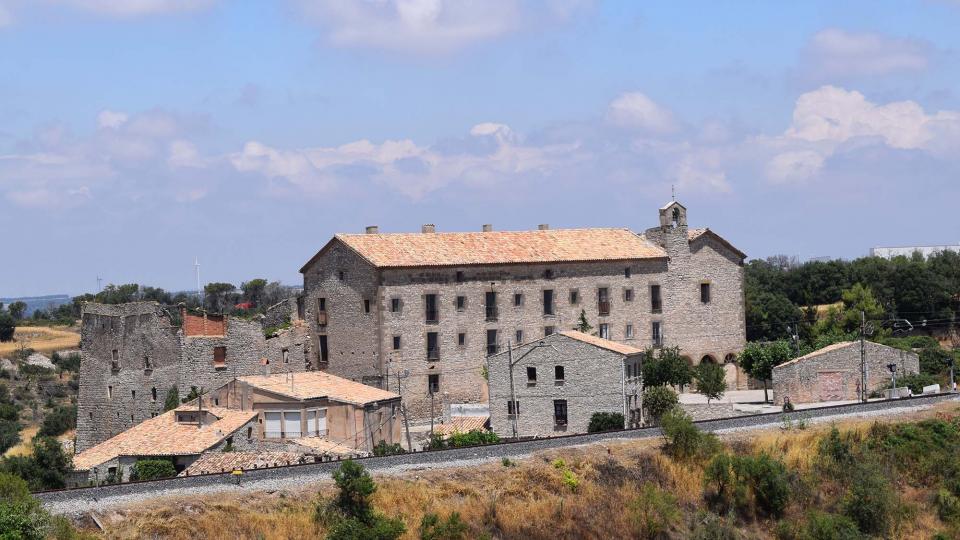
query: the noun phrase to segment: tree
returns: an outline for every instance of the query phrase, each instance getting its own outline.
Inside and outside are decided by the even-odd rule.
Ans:
[[[55,410],[47,414],[44,418],[39,434],[42,436],[47,436],[56,437],[76,427],[76,418],[77,410],[75,406],[58,406]]]
[[[140,459],[133,466],[130,479],[133,481],[150,480],[173,477],[178,474],[172,462],[167,459]]]
[[[8,313],[4,311],[0,311],[0,342],[9,342],[14,340],[15,328],[15,322],[12,316]]]
[[[363,466],[347,459],[332,475],[339,490],[337,495],[329,505],[317,507],[316,520],[328,526],[328,540],[358,540],[362,539],[381,540],[392,540],[400,537],[406,531],[402,520],[388,518],[376,512],[373,508],[371,498],[377,488],[376,484]]]
[[[708,400],[708,404],[713,399],[720,399],[723,395],[726,389],[725,371],[720,365],[710,362],[702,362],[695,368],[696,392],[704,395]]]
[[[177,408],[180,404],[179,392],[177,386],[172,386],[168,391],[165,400],[164,408],[164,412],[166,412]]]
[[[677,386],[682,393],[684,386],[691,383],[693,376],[693,370],[689,363],[680,355],[680,349],[676,347],[661,348],[658,353],[653,349],[648,349],[645,353],[643,365],[643,383],[645,387],[668,385]]]
[[[207,304],[211,311],[218,312],[222,312],[225,306],[225,299],[227,294],[232,292],[236,289],[235,286],[229,283],[217,282],[213,282],[208,284],[203,288],[206,294]]]
[[[765,401],[769,401],[768,392],[768,382],[772,377],[772,368],[790,359],[792,355],[789,343],[783,340],[767,344],[749,342],[739,356],[738,363],[753,379],[763,380]]]
[[[242,296],[244,300],[251,302],[256,307],[262,306],[263,294],[268,283],[266,279],[258,278],[249,281],[241,283]]]
[[[624,416],[620,413],[595,412],[591,415],[588,427],[588,433],[598,432],[623,429],[624,425]]]
[[[667,412],[675,407],[679,402],[677,394],[672,390],[665,386],[654,386],[645,390],[643,396],[643,405],[647,410],[650,416],[655,422],[659,422],[660,418]]]
[[[589,323],[586,316],[585,310],[581,308],[581,313],[579,317],[576,329],[583,333],[589,333],[593,328]]]
[[[38,500],[31,496],[26,481],[14,475],[6,473],[0,473],[0,537],[13,540],[41,540],[47,537],[50,517],[41,507]]]
[[[21,320],[24,316],[25,312],[27,308],[27,304],[22,301],[15,301],[8,306],[8,311],[11,317],[15,320]]]

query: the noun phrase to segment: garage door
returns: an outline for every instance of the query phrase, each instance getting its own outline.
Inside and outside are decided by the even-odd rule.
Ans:
[[[838,401],[846,399],[844,389],[844,378],[845,372],[819,372],[817,379],[818,397],[820,401]]]
[[[301,437],[301,413],[298,411],[294,412],[292,411],[284,412],[284,433],[285,437]]]
[[[265,438],[281,438],[282,427],[281,412],[264,412],[265,422]]]

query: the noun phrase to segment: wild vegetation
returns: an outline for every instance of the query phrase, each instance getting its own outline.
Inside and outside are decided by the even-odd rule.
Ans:
[[[115,513],[103,537],[214,538],[413,538],[658,538],[801,540],[831,538],[955,538],[960,532],[960,426],[955,404],[900,422],[860,421],[785,431],[775,430],[722,440],[700,432],[683,414],[664,415],[664,440],[615,443],[547,452],[521,461],[505,460],[479,466],[372,479],[354,464],[337,479],[335,486],[323,486],[311,496],[295,493],[225,496],[173,501]],[[373,526],[383,536],[365,536]]]

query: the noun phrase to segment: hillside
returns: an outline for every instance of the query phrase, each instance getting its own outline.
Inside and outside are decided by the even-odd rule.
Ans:
[[[466,468],[406,472],[376,476],[378,487],[373,499],[375,509],[388,517],[400,517],[408,530],[403,538],[419,538],[422,517],[435,513],[443,523],[455,511],[463,522],[463,535],[433,536],[437,538],[759,538],[763,539],[858,538],[881,534],[893,538],[955,538],[960,531],[960,460],[960,407],[950,402],[929,410],[883,420],[851,420],[832,425],[802,425],[725,435],[718,443],[702,435],[674,437],[672,445],[656,440],[607,443],[540,453],[523,460],[488,463]],[[338,489],[329,481],[295,491],[192,497],[151,501],[97,517],[104,525],[103,538],[255,538],[274,539],[324,537],[325,529],[314,522],[315,507],[328,504]],[[824,536],[830,530],[847,536]]]

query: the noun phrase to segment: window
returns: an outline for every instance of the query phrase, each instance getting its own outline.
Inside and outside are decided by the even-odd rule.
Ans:
[[[663,345],[663,340],[661,322],[659,321],[652,321],[652,343],[654,347],[659,347]]]
[[[609,325],[606,323],[602,323],[600,324],[599,325],[599,337],[600,337],[604,339],[610,339],[609,334]]]
[[[626,339],[630,339],[634,338],[634,328],[632,324],[627,324],[625,328],[625,337]]]
[[[554,315],[554,305],[553,290],[543,290],[543,315]]]
[[[544,337],[550,336],[551,335],[555,333],[555,327],[553,326],[545,326],[544,329]]]
[[[427,360],[439,360],[439,343],[438,338],[439,334],[436,332],[427,332]]]
[[[107,391],[107,395],[108,399],[112,400],[113,394],[113,387],[108,385]]]
[[[513,302],[514,307],[518,307],[522,306],[523,300],[523,294],[521,293],[515,293],[514,296],[514,304]]]
[[[264,438],[280,438],[282,435],[282,412],[264,412]]]
[[[456,281],[459,282],[463,282],[464,280],[464,275],[463,271],[457,271],[456,274]]]
[[[554,273],[552,269],[546,269],[544,272],[544,278],[549,280],[554,278]]]
[[[391,301],[391,306],[390,311],[394,313],[396,313],[400,312],[401,302],[399,298],[392,298]]]
[[[329,356],[327,336],[325,335],[319,335],[319,347],[320,361],[325,364],[329,361]]]
[[[401,347],[401,336],[399,335],[394,335],[393,338],[392,342],[393,350],[399,350]]]
[[[247,430],[247,440],[252,439],[253,433],[253,429],[252,427],[248,427]]]
[[[439,316],[437,304],[437,294],[427,294],[425,297],[425,319],[427,323],[437,323],[439,319]]]
[[[284,365],[289,363],[289,350],[285,348],[283,349],[282,350],[282,357]]]
[[[344,281],[345,279],[345,272],[343,271],[339,271],[338,274],[338,278],[340,281]]]
[[[370,300],[368,299],[364,299],[363,303],[364,307],[364,312],[366,313],[370,313]]]
[[[303,296],[297,296],[296,300],[297,314],[297,319],[304,320],[304,313],[305,309],[304,300]]]
[[[132,400],[135,400],[136,398],[136,390],[131,390],[131,394]]]
[[[554,400],[554,422],[556,427],[565,427],[567,424],[567,400]]]
[[[702,303],[709,303],[711,300],[711,285],[708,283],[700,283],[700,298]]]
[[[518,400],[514,401],[507,401],[507,411],[509,416],[519,415],[519,401]]]
[[[485,312],[487,321],[494,321],[498,319],[497,300],[497,293],[493,291],[487,291],[485,294]]]
[[[461,295],[456,297],[456,309],[461,312],[465,310],[466,302],[466,297]]]
[[[555,381],[561,383],[565,380],[564,366],[560,365],[556,365],[554,370],[555,374]]]
[[[439,393],[440,389],[440,378],[439,374],[429,374],[428,377],[428,394],[435,394]]]
[[[215,368],[221,368],[226,366],[226,347],[222,346],[216,346],[213,350],[213,363]]]
[[[156,402],[157,400],[157,390],[154,386],[151,390],[151,398],[153,402]]]
[[[487,350],[487,355],[492,355],[497,353],[499,348],[497,343],[498,339],[497,330],[495,329],[488,329],[487,332],[486,346]]]
[[[149,356],[145,355],[144,358],[144,370],[151,370],[152,368],[152,364],[150,360]]]
[[[606,316],[604,315],[609,315],[610,311],[609,292],[607,288],[603,287],[598,289],[598,309],[599,315]]]
[[[301,415],[300,411],[283,411],[283,425],[284,437],[290,438],[295,437],[301,437]]]
[[[324,327],[327,323],[326,298],[317,298],[317,324]]]
[[[569,293],[569,301],[571,305],[577,305],[579,302],[579,291],[576,289],[572,289]]]
[[[631,268],[629,267],[625,267],[624,272],[624,274],[625,278],[629,279],[631,276]]]
[[[661,313],[662,309],[661,286],[659,285],[650,285],[651,311],[653,313]]]
[[[465,346],[466,337],[466,333],[460,332],[462,333],[458,333],[458,346],[463,347]]]
[[[515,337],[517,345],[518,344],[522,343],[524,335],[523,330],[516,330]]]
[[[119,352],[117,349],[112,350],[111,368],[114,370],[120,370]]]
[[[537,376],[536,367],[531,366],[526,368],[527,376],[527,381],[528,385],[535,385],[537,381]]]
[[[631,288],[628,288],[624,289],[624,300],[627,302],[632,302],[634,299],[634,290]]]

